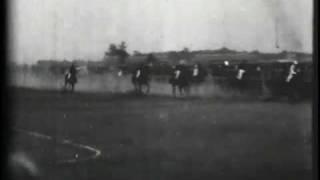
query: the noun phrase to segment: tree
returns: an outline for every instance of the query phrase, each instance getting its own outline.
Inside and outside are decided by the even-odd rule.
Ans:
[[[188,53],[189,52],[189,48],[185,47],[184,47],[182,51],[183,52]]]
[[[123,40],[119,46],[118,48],[115,44],[111,44],[110,43],[108,52],[105,53],[106,56],[112,56],[117,57],[118,60],[120,64],[124,64],[126,59],[129,55],[126,50],[126,46],[127,47],[125,42]]]
[[[127,46],[125,42],[123,41],[122,41],[119,46],[119,50],[126,51]]]
[[[152,63],[152,64],[156,62],[157,60],[157,58],[151,53],[149,54],[148,55],[146,61],[148,63]]]
[[[251,52],[252,54],[259,55],[260,53],[260,51],[256,50],[255,50]]]
[[[280,51],[280,55],[282,58],[286,58],[287,57],[289,53],[285,50],[284,49],[281,53]]]
[[[190,51],[189,48],[185,47],[183,49],[179,54],[180,59],[184,59],[188,61],[190,61],[192,59],[193,55]]]
[[[126,60],[129,55],[126,50],[127,46],[125,42],[123,40],[119,46],[117,53],[117,55],[119,59],[120,64],[124,64]]]
[[[120,64],[124,64],[125,63],[127,58],[129,55],[125,50],[118,50],[118,56]]]
[[[134,52],[133,50],[133,55],[136,56],[142,55],[142,53],[136,50]]]
[[[108,52],[105,53],[105,55],[116,56],[117,54],[118,49],[117,48],[115,44],[111,44],[110,43]]]
[[[168,54],[168,58],[172,63],[176,64],[179,60],[180,57],[179,56],[178,52],[174,51],[169,51]]]

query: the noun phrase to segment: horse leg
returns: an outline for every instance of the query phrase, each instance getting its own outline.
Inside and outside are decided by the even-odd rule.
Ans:
[[[66,92],[68,92],[70,84],[68,83],[70,82],[66,82],[65,87]]]
[[[197,93],[197,86],[195,85],[190,86],[192,85],[190,85],[188,89],[189,89],[189,90],[188,94],[195,93]]]
[[[289,99],[292,103],[293,102],[297,101],[299,97],[298,92],[296,88],[297,88],[297,86],[295,82],[291,82],[289,85],[289,92],[288,90],[289,94]]]
[[[179,90],[180,96],[183,96],[184,87],[180,86],[179,85]]]
[[[139,90],[139,86],[137,82],[135,84],[135,91],[137,94]]]
[[[172,85],[172,92],[174,97],[176,97],[176,86],[174,85]]]
[[[138,87],[138,93],[141,94],[142,94],[142,86],[139,82]]]
[[[137,93],[138,91],[138,86],[137,82],[133,82],[134,88],[134,92]]]
[[[67,89],[67,81],[65,80],[63,90],[64,91],[68,90]]]
[[[149,94],[150,90],[150,84],[148,83],[145,85],[147,86],[147,90],[146,93]]]
[[[196,89],[196,93],[199,94],[200,92],[200,84],[197,84],[195,85]]]
[[[187,97],[190,93],[190,89],[191,87],[189,85],[185,87],[185,94]]]
[[[135,82],[133,83],[134,89],[135,93],[137,91],[137,87]]]

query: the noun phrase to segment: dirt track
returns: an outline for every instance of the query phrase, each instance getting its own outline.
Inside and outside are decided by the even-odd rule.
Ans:
[[[292,104],[277,102],[263,102],[241,99],[205,98],[193,98],[175,99],[168,96],[153,96],[139,97],[128,94],[80,93],[66,95],[56,91],[35,90],[27,89],[13,89],[14,94],[14,126],[50,135],[56,135],[61,138],[71,139],[78,143],[91,145],[101,150],[102,154],[101,158],[72,165],[64,166],[58,166],[53,169],[49,167],[43,167],[44,179],[162,179],[166,180],[173,179],[279,179],[311,179],[311,104],[307,102]],[[28,151],[40,152],[40,148],[29,148]],[[45,158],[41,160],[49,160]]]

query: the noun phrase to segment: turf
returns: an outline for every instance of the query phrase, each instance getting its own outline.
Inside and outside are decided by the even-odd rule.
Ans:
[[[77,143],[86,144],[102,150],[102,155],[97,159],[69,165],[58,165],[53,168],[42,166],[43,179],[131,179],[143,180],[212,179],[274,179],[288,179],[293,180],[312,179],[311,132],[312,116],[310,102],[289,103],[285,102],[262,102],[258,100],[212,98],[174,98],[167,96],[135,96],[131,94],[88,93],[63,94],[55,91],[16,88],[12,90],[13,96],[13,126],[61,138],[70,139]],[[39,153],[39,162],[51,160],[41,156],[41,148],[24,148],[22,144],[29,141],[15,140],[17,147],[34,154]],[[42,148],[52,148],[44,142]]]

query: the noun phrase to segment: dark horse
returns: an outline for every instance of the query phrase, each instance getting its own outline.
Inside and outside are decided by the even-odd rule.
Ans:
[[[300,98],[303,84],[303,81],[301,69],[295,64],[293,63],[294,64],[290,66],[290,71],[287,77],[286,78],[285,84],[286,84],[284,89],[286,90],[286,93],[289,101],[296,101]]]
[[[133,82],[135,92],[140,94],[144,94],[144,93],[148,94],[150,91],[150,82],[149,84],[150,78],[150,69],[148,65],[143,65],[141,66],[135,70],[132,76],[132,84]],[[144,88],[142,87],[146,87],[146,89],[144,92]]]
[[[176,88],[180,89],[179,90],[180,96],[187,95],[189,94],[190,90],[191,77],[191,73],[187,68],[186,66],[182,65],[176,65],[178,66],[174,67],[170,77],[169,82],[172,86],[172,92],[175,97],[176,97]]]
[[[73,75],[69,72],[68,71],[65,75],[64,90],[72,89],[71,90],[71,92],[74,92],[75,84],[77,83],[77,79],[75,75]]]
[[[72,64],[69,70],[65,75],[65,77],[64,90],[68,90],[68,88],[71,88],[71,92],[74,92],[74,88],[76,83],[77,83],[77,79],[76,75],[77,73],[77,69],[74,64]]]

